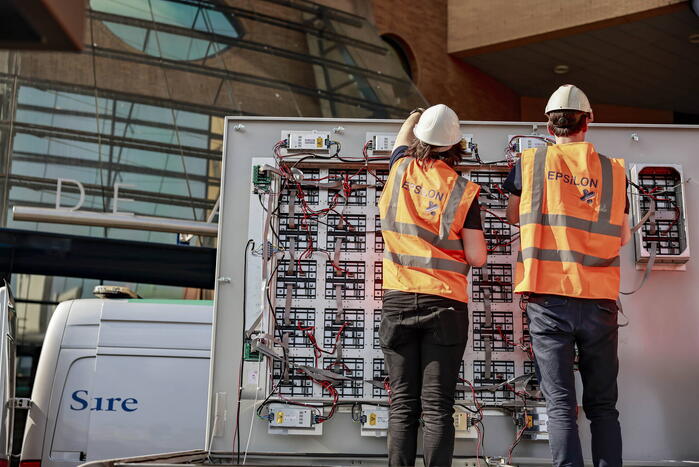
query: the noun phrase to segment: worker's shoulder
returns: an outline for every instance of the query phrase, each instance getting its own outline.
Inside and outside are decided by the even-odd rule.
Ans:
[[[528,159],[534,157],[536,153],[539,148],[534,147],[536,148],[530,148],[526,149],[521,152],[520,160]]]
[[[599,152],[597,153],[600,158],[603,158],[608,160],[613,164],[619,165],[623,168],[625,166],[625,162],[624,158],[620,157],[609,156]]]

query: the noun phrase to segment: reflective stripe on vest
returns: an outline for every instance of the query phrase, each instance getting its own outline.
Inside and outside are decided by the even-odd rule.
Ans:
[[[398,161],[392,170],[380,201],[381,227],[385,246],[384,251],[383,288],[438,295],[465,302],[468,300],[468,282],[466,276],[470,268],[466,262],[460,232],[470,205],[478,195],[479,187],[460,176],[440,160],[428,169],[422,169],[417,166],[414,158],[403,158]]]
[[[391,231],[397,233],[410,235],[418,237],[440,248],[450,250],[461,250],[463,247],[461,240],[452,240],[448,239],[449,230],[457,208],[467,184],[467,180],[461,177],[456,180],[454,190],[449,198],[442,220],[439,234],[434,233],[418,225],[396,221],[396,217],[398,206],[398,199],[400,192],[402,179],[409,164],[415,158],[408,158],[406,157],[396,163],[404,162],[397,167],[395,177],[395,182],[391,188],[390,202],[385,217],[381,219],[382,231]],[[451,220],[448,224],[446,220]],[[450,216],[446,215],[451,212]]]
[[[428,269],[437,269],[450,272],[455,272],[460,274],[467,275],[470,268],[468,264],[442,258],[432,258],[415,256],[396,253],[385,250],[384,253],[384,258],[388,259],[397,264],[402,266],[413,267]]]
[[[538,148],[535,154],[531,209],[529,213],[523,213],[520,217],[520,226],[530,224],[538,224],[550,226],[564,226],[599,234],[621,237],[621,225],[610,224],[611,209],[613,194],[613,172],[610,159],[600,155],[600,161],[602,173],[602,192],[598,221],[588,220],[562,214],[543,214],[542,209],[542,200],[545,182],[543,176],[545,170],[546,154],[546,148]],[[542,177],[536,176],[541,173]]]
[[[623,161],[610,159],[595,152],[593,147],[587,143],[572,143],[572,146],[556,146],[538,149],[525,155],[522,160],[524,194],[520,208],[521,241],[516,273],[516,293],[531,292],[564,295],[582,298],[604,298],[615,299],[618,293],[620,259],[618,255],[621,240],[623,212],[619,210],[625,198]],[[576,169],[588,171],[578,184],[578,175],[574,175]],[[575,192],[565,185],[581,187]],[[601,181],[600,191],[594,191]],[[559,211],[554,213],[543,212],[549,210]],[[593,210],[587,209],[588,203]],[[598,168],[595,159],[599,161]]]

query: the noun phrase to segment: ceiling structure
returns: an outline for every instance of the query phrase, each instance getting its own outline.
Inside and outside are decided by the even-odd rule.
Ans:
[[[583,88],[593,102],[666,110],[699,115],[699,18],[688,5],[666,13],[587,31],[463,57],[463,60],[501,81],[522,96],[547,97],[562,83],[573,83]],[[556,73],[557,66],[559,71],[568,70],[561,74]]]
[[[0,49],[64,50],[82,50],[85,13],[85,5],[84,0],[5,0],[0,2]]]

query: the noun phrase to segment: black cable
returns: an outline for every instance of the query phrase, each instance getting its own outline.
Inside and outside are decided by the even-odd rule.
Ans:
[[[240,410],[242,393],[243,373],[243,366],[244,358],[241,356],[244,355],[245,339],[246,315],[247,272],[248,258],[248,250],[252,244],[253,251],[254,249],[254,239],[249,239],[245,246],[244,255],[244,263],[242,301],[242,325],[243,335],[240,364],[239,369],[238,388],[238,397],[236,413],[236,417],[235,436],[237,444],[237,463],[240,464]]]
[[[276,238],[277,242],[280,242],[280,238],[278,234],[274,228],[273,224],[270,219],[270,230],[271,230],[274,237]],[[268,212],[262,200],[262,196],[259,192],[258,195],[258,199],[261,206],[265,213],[267,213]],[[278,210],[278,205],[277,208],[269,215],[273,216],[275,215],[275,211]]]
[[[471,413],[475,414],[479,414],[479,411],[477,410],[472,409],[466,405],[462,404],[455,404],[455,405],[464,409]]]
[[[485,451],[485,427],[482,420],[478,419],[477,424],[480,424],[481,428],[481,448],[480,450],[484,459],[487,459],[487,455]]]

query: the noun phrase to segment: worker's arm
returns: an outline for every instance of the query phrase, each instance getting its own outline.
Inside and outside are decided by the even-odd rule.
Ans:
[[[417,109],[411,113],[402,125],[396,138],[393,150],[401,146],[409,146],[414,139],[413,132],[413,128],[417,123],[422,113],[422,109]]]
[[[467,263],[474,267],[480,267],[485,264],[487,257],[487,249],[483,230],[477,229],[462,229],[462,239],[463,247]]]
[[[630,215],[626,214],[623,221],[621,235],[621,245],[623,246],[628,243],[631,238],[631,234],[629,222],[629,216]]]
[[[520,197],[510,193],[506,210],[506,216],[508,221],[512,224],[519,224],[519,215]]]

